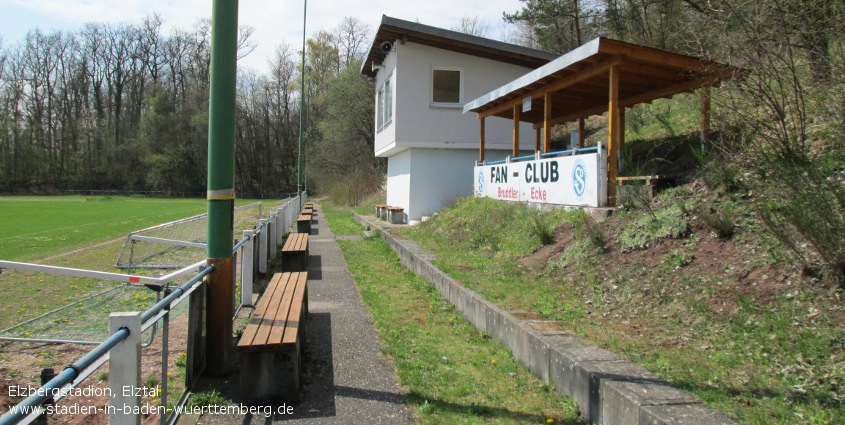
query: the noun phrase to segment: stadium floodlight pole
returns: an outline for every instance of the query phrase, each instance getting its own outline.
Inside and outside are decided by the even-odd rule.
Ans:
[[[233,337],[232,333],[233,291],[233,239],[235,146],[238,0],[214,0],[212,8],[210,87],[209,108],[208,171],[208,218],[207,263],[214,266],[214,270],[208,277],[206,352],[208,373],[215,376],[223,376],[233,368]]]
[[[302,164],[303,124],[303,120],[305,104],[305,59],[306,35],[307,0],[304,0],[303,25],[302,51],[301,54],[301,82],[300,107],[298,149],[298,160],[297,191],[297,195],[301,197],[302,187]],[[300,208],[302,206],[300,201]]]

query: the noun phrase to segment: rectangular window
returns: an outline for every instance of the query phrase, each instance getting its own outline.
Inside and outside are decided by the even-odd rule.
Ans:
[[[384,100],[384,86],[378,90],[377,97],[376,119],[377,123],[376,122],[376,127],[379,131],[383,126],[383,122]]]
[[[377,131],[379,131],[391,123],[392,119],[393,103],[392,75],[386,79],[384,84],[379,89],[377,93],[376,124]]]
[[[454,69],[432,69],[432,103],[439,104],[461,104],[461,71]]]
[[[392,120],[393,102],[393,98],[392,91],[393,93],[392,82],[392,78],[389,76],[385,83],[384,89],[385,95],[384,123],[385,125],[389,124]]]

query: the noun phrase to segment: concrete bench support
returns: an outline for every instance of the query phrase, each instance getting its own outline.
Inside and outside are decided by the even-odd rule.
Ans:
[[[297,228],[297,232],[300,233],[310,234],[311,228],[311,219],[313,217],[309,214],[301,214],[296,218]]]
[[[386,207],[388,218],[388,222],[392,224],[405,224],[404,213],[404,209],[399,207]]]
[[[282,270],[290,272],[299,271],[307,271],[309,251],[308,242],[308,234],[304,233],[291,233],[286,241],[282,250]]]

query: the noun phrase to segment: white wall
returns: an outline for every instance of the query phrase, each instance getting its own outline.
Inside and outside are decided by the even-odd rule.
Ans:
[[[403,44],[397,41],[394,45],[394,51],[388,54],[384,63],[385,68],[378,72],[376,82],[376,92],[390,73],[394,75],[394,109],[393,124],[376,133],[375,152],[377,156],[387,157],[408,148],[416,147],[446,149],[478,149],[480,123],[475,113],[464,114],[462,110],[463,105],[531,71],[530,69],[482,58],[425,46],[410,42]],[[462,102],[454,108],[431,106],[431,75],[433,67],[461,68],[462,74]],[[492,150],[498,149],[511,150],[512,121],[498,118],[487,118],[485,148]],[[520,136],[523,148],[533,148],[534,131],[529,124],[522,124]]]
[[[397,206],[405,208],[407,212],[410,202],[411,174],[411,151],[407,150],[398,154],[391,156],[388,160],[388,171],[386,204],[392,206]]]
[[[405,208],[406,220],[420,220],[422,216],[429,216],[445,207],[455,198],[469,196],[473,194],[473,182],[474,166],[477,159],[477,150],[469,149],[443,149],[411,148],[388,158],[387,205]],[[503,159],[510,153],[503,151],[491,152],[489,160]],[[525,151],[520,154],[530,154]]]

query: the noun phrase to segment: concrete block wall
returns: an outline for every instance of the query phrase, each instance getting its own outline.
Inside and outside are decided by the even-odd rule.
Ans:
[[[361,225],[380,229],[381,236],[398,255],[403,265],[429,281],[440,293],[460,310],[475,327],[509,347],[516,359],[525,365],[544,382],[552,384],[559,395],[572,397],[579,407],[582,415],[593,423],[605,425],[671,425],[678,424],[701,425],[732,425],[737,423],[725,414],[705,406],[692,394],[677,388],[650,372],[619,355],[582,341],[563,332],[538,330],[527,320],[522,320],[461,285],[432,264],[434,255],[410,240],[399,239],[389,232],[389,226],[374,218],[356,216]]]

